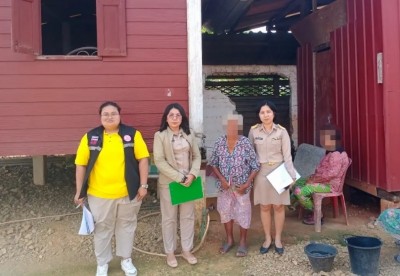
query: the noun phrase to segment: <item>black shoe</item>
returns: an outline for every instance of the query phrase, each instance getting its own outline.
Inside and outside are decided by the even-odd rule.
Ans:
[[[263,245],[261,246],[259,251],[260,251],[261,254],[265,254],[269,252],[268,251],[272,248],[273,245],[271,241],[271,245],[270,243],[269,247],[263,247]]]
[[[282,255],[284,252],[284,247],[282,247],[280,248],[275,246],[275,249],[276,253],[279,253],[277,254]]]

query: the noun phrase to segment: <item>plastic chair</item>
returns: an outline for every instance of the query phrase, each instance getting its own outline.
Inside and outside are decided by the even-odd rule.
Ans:
[[[297,149],[294,160],[294,166],[300,175],[305,178],[309,177],[310,175],[314,173],[318,165],[325,155],[327,151],[323,148],[305,143],[301,143]],[[303,218],[303,209],[300,204],[298,210],[298,218],[301,219]]]
[[[333,207],[334,217],[337,217],[339,213],[338,202],[338,198],[342,199],[341,200],[342,210],[346,221],[346,225],[349,225],[345,200],[343,192],[343,187],[347,171],[352,162],[352,161],[349,157],[349,163],[346,169],[341,178],[340,184],[339,188],[337,192],[323,193],[313,193],[314,209],[314,216],[315,228],[315,232],[321,232],[321,228],[322,206],[322,200],[325,198],[333,198]]]

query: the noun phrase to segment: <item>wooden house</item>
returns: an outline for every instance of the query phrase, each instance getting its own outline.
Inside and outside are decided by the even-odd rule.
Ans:
[[[51,0],[1,0],[0,5],[0,88],[1,141],[0,155],[39,155],[74,153],[79,139],[84,132],[98,123],[97,108],[104,100],[113,100],[122,104],[124,121],[141,129],[150,146],[153,133],[157,129],[163,109],[168,102],[180,102],[189,110],[191,123],[196,132],[202,132],[203,105],[202,90],[202,75],[201,25],[217,34],[240,32],[255,27],[267,25],[269,30],[276,29],[291,30],[300,45],[297,53],[298,141],[316,144],[319,127],[328,119],[341,129],[345,149],[353,160],[348,176],[348,184],[386,200],[400,202],[400,158],[396,155],[400,150],[400,129],[396,123],[400,115],[400,81],[398,77],[400,70],[400,4],[398,0],[306,0],[302,1],[264,0],[204,0],[200,1],[182,0],[76,0],[81,6],[88,1],[95,2],[94,23],[86,24],[85,35],[78,35],[74,20],[83,19],[84,10],[70,10],[65,6],[61,15],[54,12]],[[76,55],[76,49],[90,46],[98,50],[94,56]],[[75,37],[81,37],[81,44],[76,42]],[[57,20],[58,27],[51,26]],[[59,2],[75,2],[64,0]]]
[[[172,102],[179,102],[188,110],[192,105],[200,108],[198,113],[192,111],[191,122],[196,131],[201,132],[202,107],[198,100],[200,92],[192,80],[201,79],[201,23],[199,3],[185,0],[64,0],[60,1],[38,0],[1,0],[0,5],[0,115],[2,119],[0,125],[0,156],[30,155],[37,156],[75,153],[79,140],[83,134],[100,123],[98,109],[101,103],[108,100],[115,101],[121,105],[123,122],[134,126],[142,132],[146,141],[151,149],[153,136],[159,125],[165,106]],[[193,43],[197,38],[200,42]]]

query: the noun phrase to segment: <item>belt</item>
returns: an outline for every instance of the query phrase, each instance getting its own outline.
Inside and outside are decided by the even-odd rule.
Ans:
[[[264,162],[266,163],[261,163],[262,165],[273,166],[282,162]]]

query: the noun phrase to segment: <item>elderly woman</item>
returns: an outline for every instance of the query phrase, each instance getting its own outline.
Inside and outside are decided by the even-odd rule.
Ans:
[[[169,183],[174,182],[178,182],[185,186],[190,186],[199,173],[201,162],[201,158],[200,151],[193,132],[189,129],[189,121],[182,106],[176,102],[166,107],[162,117],[159,131],[155,133],[153,149],[154,161],[159,171],[158,188],[160,199],[162,222],[162,230],[164,249],[167,256],[166,261],[168,266],[174,268],[178,266],[175,254],[177,238],[178,209],[179,209],[182,256],[188,263],[193,265],[197,263],[197,259],[191,252],[193,247],[194,229],[195,205],[193,201],[188,202],[177,205],[172,205],[170,196]]]
[[[108,265],[112,258],[112,237],[115,235],[116,255],[121,257],[121,267],[126,275],[136,275],[137,271],[131,260],[132,249],[137,222],[137,217],[143,198],[147,195],[148,162],[149,152],[140,132],[133,128],[121,123],[121,108],[114,102],[105,102],[100,106],[99,111],[101,126],[93,129],[84,135],[78,148],[75,162],[76,166],[76,193],[74,198],[75,204],[82,205],[86,196],[95,221],[94,238],[94,249],[97,260],[97,276],[107,275]]]
[[[293,192],[292,196],[307,210],[313,212],[314,206],[312,198],[314,193],[328,193],[334,191],[339,192],[341,187],[342,179],[346,173],[350,161],[346,152],[335,151],[327,154],[321,161],[317,167],[315,173],[308,177],[307,179],[303,178],[298,179],[292,188]],[[307,217],[303,221],[304,224],[311,225],[315,224],[313,213]]]
[[[225,254],[234,246],[233,227],[233,221],[240,225],[240,241],[236,256],[241,257],[246,256],[248,251],[247,244],[247,229],[249,229],[251,221],[251,212],[250,191],[252,187],[252,182],[259,169],[259,164],[254,150],[248,138],[238,134],[239,130],[239,126],[243,126],[242,119],[239,115],[229,115],[226,122],[226,134],[218,138],[215,144],[209,164],[212,166],[214,172],[217,177],[217,185],[220,191],[217,200],[217,209],[219,213],[226,232],[226,241],[220,249],[220,254]]]

